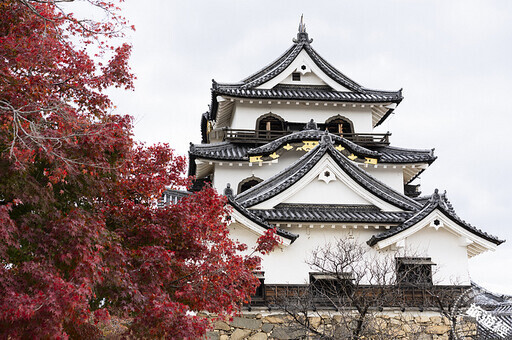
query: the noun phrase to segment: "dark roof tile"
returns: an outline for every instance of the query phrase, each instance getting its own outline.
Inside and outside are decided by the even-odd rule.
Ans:
[[[340,167],[354,180],[366,189],[381,199],[391,204],[406,210],[410,210],[414,211],[420,208],[419,204],[413,200],[397,192],[382,182],[370,175],[353,163],[335,148],[329,135],[325,134],[322,138],[318,146],[311,150],[290,166],[274,176],[266,180],[237,196],[236,200],[246,207],[251,207],[276,195],[285,190],[309,172],[322,156],[328,153],[335,159]]]
[[[437,188],[435,192],[425,204],[422,209],[400,225],[393,229],[373,236],[367,243],[372,246],[382,240],[386,239],[412,227],[426,217],[435,210],[438,209],[445,215],[458,225],[467,230],[497,245],[503,243],[504,241],[497,238],[496,236],[490,235],[462,220],[455,212],[451,204],[446,197],[446,193],[442,195],[438,194]]]
[[[333,205],[294,204],[280,204],[273,209],[263,210],[265,209],[251,209],[250,211],[255,214],[268,221],[279,222],[321,222],[356,223],[360,222],[369,223],[402,223],[414,213],[408,212],[383,212],[374,206],[355,206]]]
[[[269,230],[275,227],[271,225],[262,218],[251,211],[247,209],[241,205],[232,197],[228,196],[228,201],[231,206],[237,211],[249,219],[263,228]],[[280,236],[289,239],[292,243],[300,236],[298,235],[276,227],[276,233]]]

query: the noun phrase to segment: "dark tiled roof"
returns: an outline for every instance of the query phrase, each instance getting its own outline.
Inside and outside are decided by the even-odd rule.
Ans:
[[[290,142],[306,140],[320,140],[325,133],[319,130],[313,129],[305,130],[286,135],[259,147],[253,148],[248,150],[248,155],[258,155],[271,153]],[[378,157],[380,156],[378,152],[367,149],[339,136],[329,133],[332,140],[341,144],[353,152],[366,157]]]
[[[401,90],[397,91],[385,91],[368,89],[360,85],[343,74],[321,57],[309,44],[313,41],[308,39],[306,33],[300,33],[301,37],[295,40],[293,45],[282,55],[269,65],[238,83],[230,84],[222,84],[212,81],[212,104],[209,118],[215,120],[217,107],[217,95],[224,95],[242,98],[263,98],[301,100],[312,100],[327,101],[383,103],[387,102],[400,103],[403,98]],[[320,69],[331,78],[349,91],[336,91],[330,88],[306,86],[277,86],[272,89],[255,89],[260,85],[274,78],[286,69],[294,60],[303,49]],[[376,125],[381,124],[394,109],[389,109]]]
[[[347,92],[335,91],[331,89],[328,90],[322,87],[302,86],[276,86],[271,89],[240,88],[236,85],[226,85],[213,83],[213,89],[217,95],[223,95],[241,98],[252,98],[294,100],[312,100],[325,101],[348,102],[363,102],[367,103],[394,102],[398,102],[402,100],[401,93],[384,92],[378,93],[367,93]]]
[[[227,142],[220,142],[222,143],[202,144],[191,144],[189,152],[190,155],[198,157],[207,159],[224,160],[248,160],[247,154],[251,146],[237,143],[235,144]]]
[[[381,154],[379,161],[382,163],[410,163],[425,162],[430,164],[437,158],[434,154],[434,149],[428,150],[412,149],[408,149],[389,146],[382,146],[384,147],[371,148]]]
[[[249,219],[263,228],[268,230],[274,228],[274,227],[269,224],[263,219],[259,216],[255,214],[241,205],[231,196],[227,196],[229,204],[237,211]],[[276,227],[276,233],[280,236],[289,239],[292,243],[300,236],[298,235]]]
[[[393,229],[373,236],[367,243],[371,246],[382,240],[386,239],[408,229],[418,223],[432,212],[437,209],[458,225],[474,234],[475,234],[497,245],[498,245],[504,242],[503,240],[499,240],[496,236],[490,235],[464,221],[458,217],[453,208],[453,207],[446,197],[447,194],[439,195],[437,189],[431,197],[425,204],[421,210],[420,210],[410,218],[400,225]]]
[[[224,160],[248,160],[248,155],[254,155],[269,154],[277,150],[284,145],[291,142],[305,140],[320,140],[324,132],[317,130],[304,130],[284,136],[259,147],[256,147],[252,144],[245,144],[224,142],[208,144],[191,144],[189,152],[191,156],[199,157],[207,159]],[[425,162],[431,164],[437,157],[434,156],[432,150],[423,150],[405,149],[387,146],[376,148],[373,150],[363,147],[343,138],[333,134],[328,134],[333,141],[342,145],[355,154],[365,157],[377,158],[380,163],[421,163]]]
[[[344,222],[348,223],[353,222],[376,223],[401,223],[412,215],[408,212],[382,212],[378,207],[372,206],[353,206],[331,205],[295,204],[280,204],[273,209],[261,210],[254,209],[250,211],[266,220],[273,221],[292,221],[315,222]]]
[[[236,200],[246,207],[251,207],[276,195],[290,187],[312,169],[315,164],[323,157],[327,152],[350,177],[367,190],[383,200],[405,210],[411,210],[415,211],[421,207],[417,202],[397,192],[356,166],[347,158],[334,148],[333,143],[329,135],[325,134],[318,146],[304,155],[297,161],[276,175],[266,180],[237,196]]]

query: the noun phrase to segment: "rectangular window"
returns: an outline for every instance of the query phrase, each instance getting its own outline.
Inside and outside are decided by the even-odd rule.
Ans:
[[[353,288],[352,275],[349,273],[343,273],[340,275],[325,273],[315,273],[310,273],[310,285],[313,290],[313,294],[320,297],[324,296],[325,297],[344,296],[349,295]]]
[[[254,275],[259,279],[260,283],[260,284],[257,288],[255,293],[252,297],[251,295],[251,300],[264,300],[265,298],[265,289],[264,280],[265,282],[264,276],[264,272],[262,271],[257,271],[259,272],[254,272]]]
[[[292,80],[295,81],[300,81],[301,79],[301,73],[297,72],[293,72],[295,73],[292,73]]]
[[[432,265],[436,265],[431,260],[431,258],[426,258],[412,257],[410,258],[396,258],[396,262],[397,284],[408,285],[433,285],[432,276]]]

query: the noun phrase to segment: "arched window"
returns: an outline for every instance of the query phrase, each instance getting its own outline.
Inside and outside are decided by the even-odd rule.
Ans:
[[[238,194],[239,194],[255,186],[261,182],[264,181],[260,178],[256,177],[254,175],[241,181],[238,186]]]
[[[330,133],[338,134],[342,136],[344,135],[348,135],[350,136],[353,132],[354,134],[353,124],[350,120],[346,118],[339,115],[338,115],[328,119],[325,124],[327,129]]]
[[[285,129],[285,124],[284,119],[277,115],[272,113],[268,113],[259,117],[256,123],[256,130],[275,131],[284,131]]]

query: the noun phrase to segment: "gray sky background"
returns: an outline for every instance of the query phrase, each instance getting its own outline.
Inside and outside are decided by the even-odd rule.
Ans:
[[[512,215],[510,173],[512,167],[511,136],[512,56],[512,1],[461,1],[383,1],[311,1],[227,0],[223,1],[127,0],[123,6],[125,14],[137,30],[128,37],[133,46],[132,69],[138,78],[134,92],[111,91],[119,112],[135,116],[135,138],[150,143],[167,142],[180,154],[187,154],[189,142],[200,143],[200,115],[208,109],[212,77],[219,82],[238,81],[271,62],[291,46],[302,12],[314,48],[329,62],[355,81],[369,88],[392,90],[403,88],[404,99],[379,132],[392,131],[391,143],[395,146],[417,148],[436,148],[437,161],[421,176],[423,194],[430,194],[437,188],[446,191],[460,217],[487,232],[508,240],[494,252],[488,252],[470,260],[470,272],[474,281],[495,292],[512,294],[512,232],[509,221]]]

